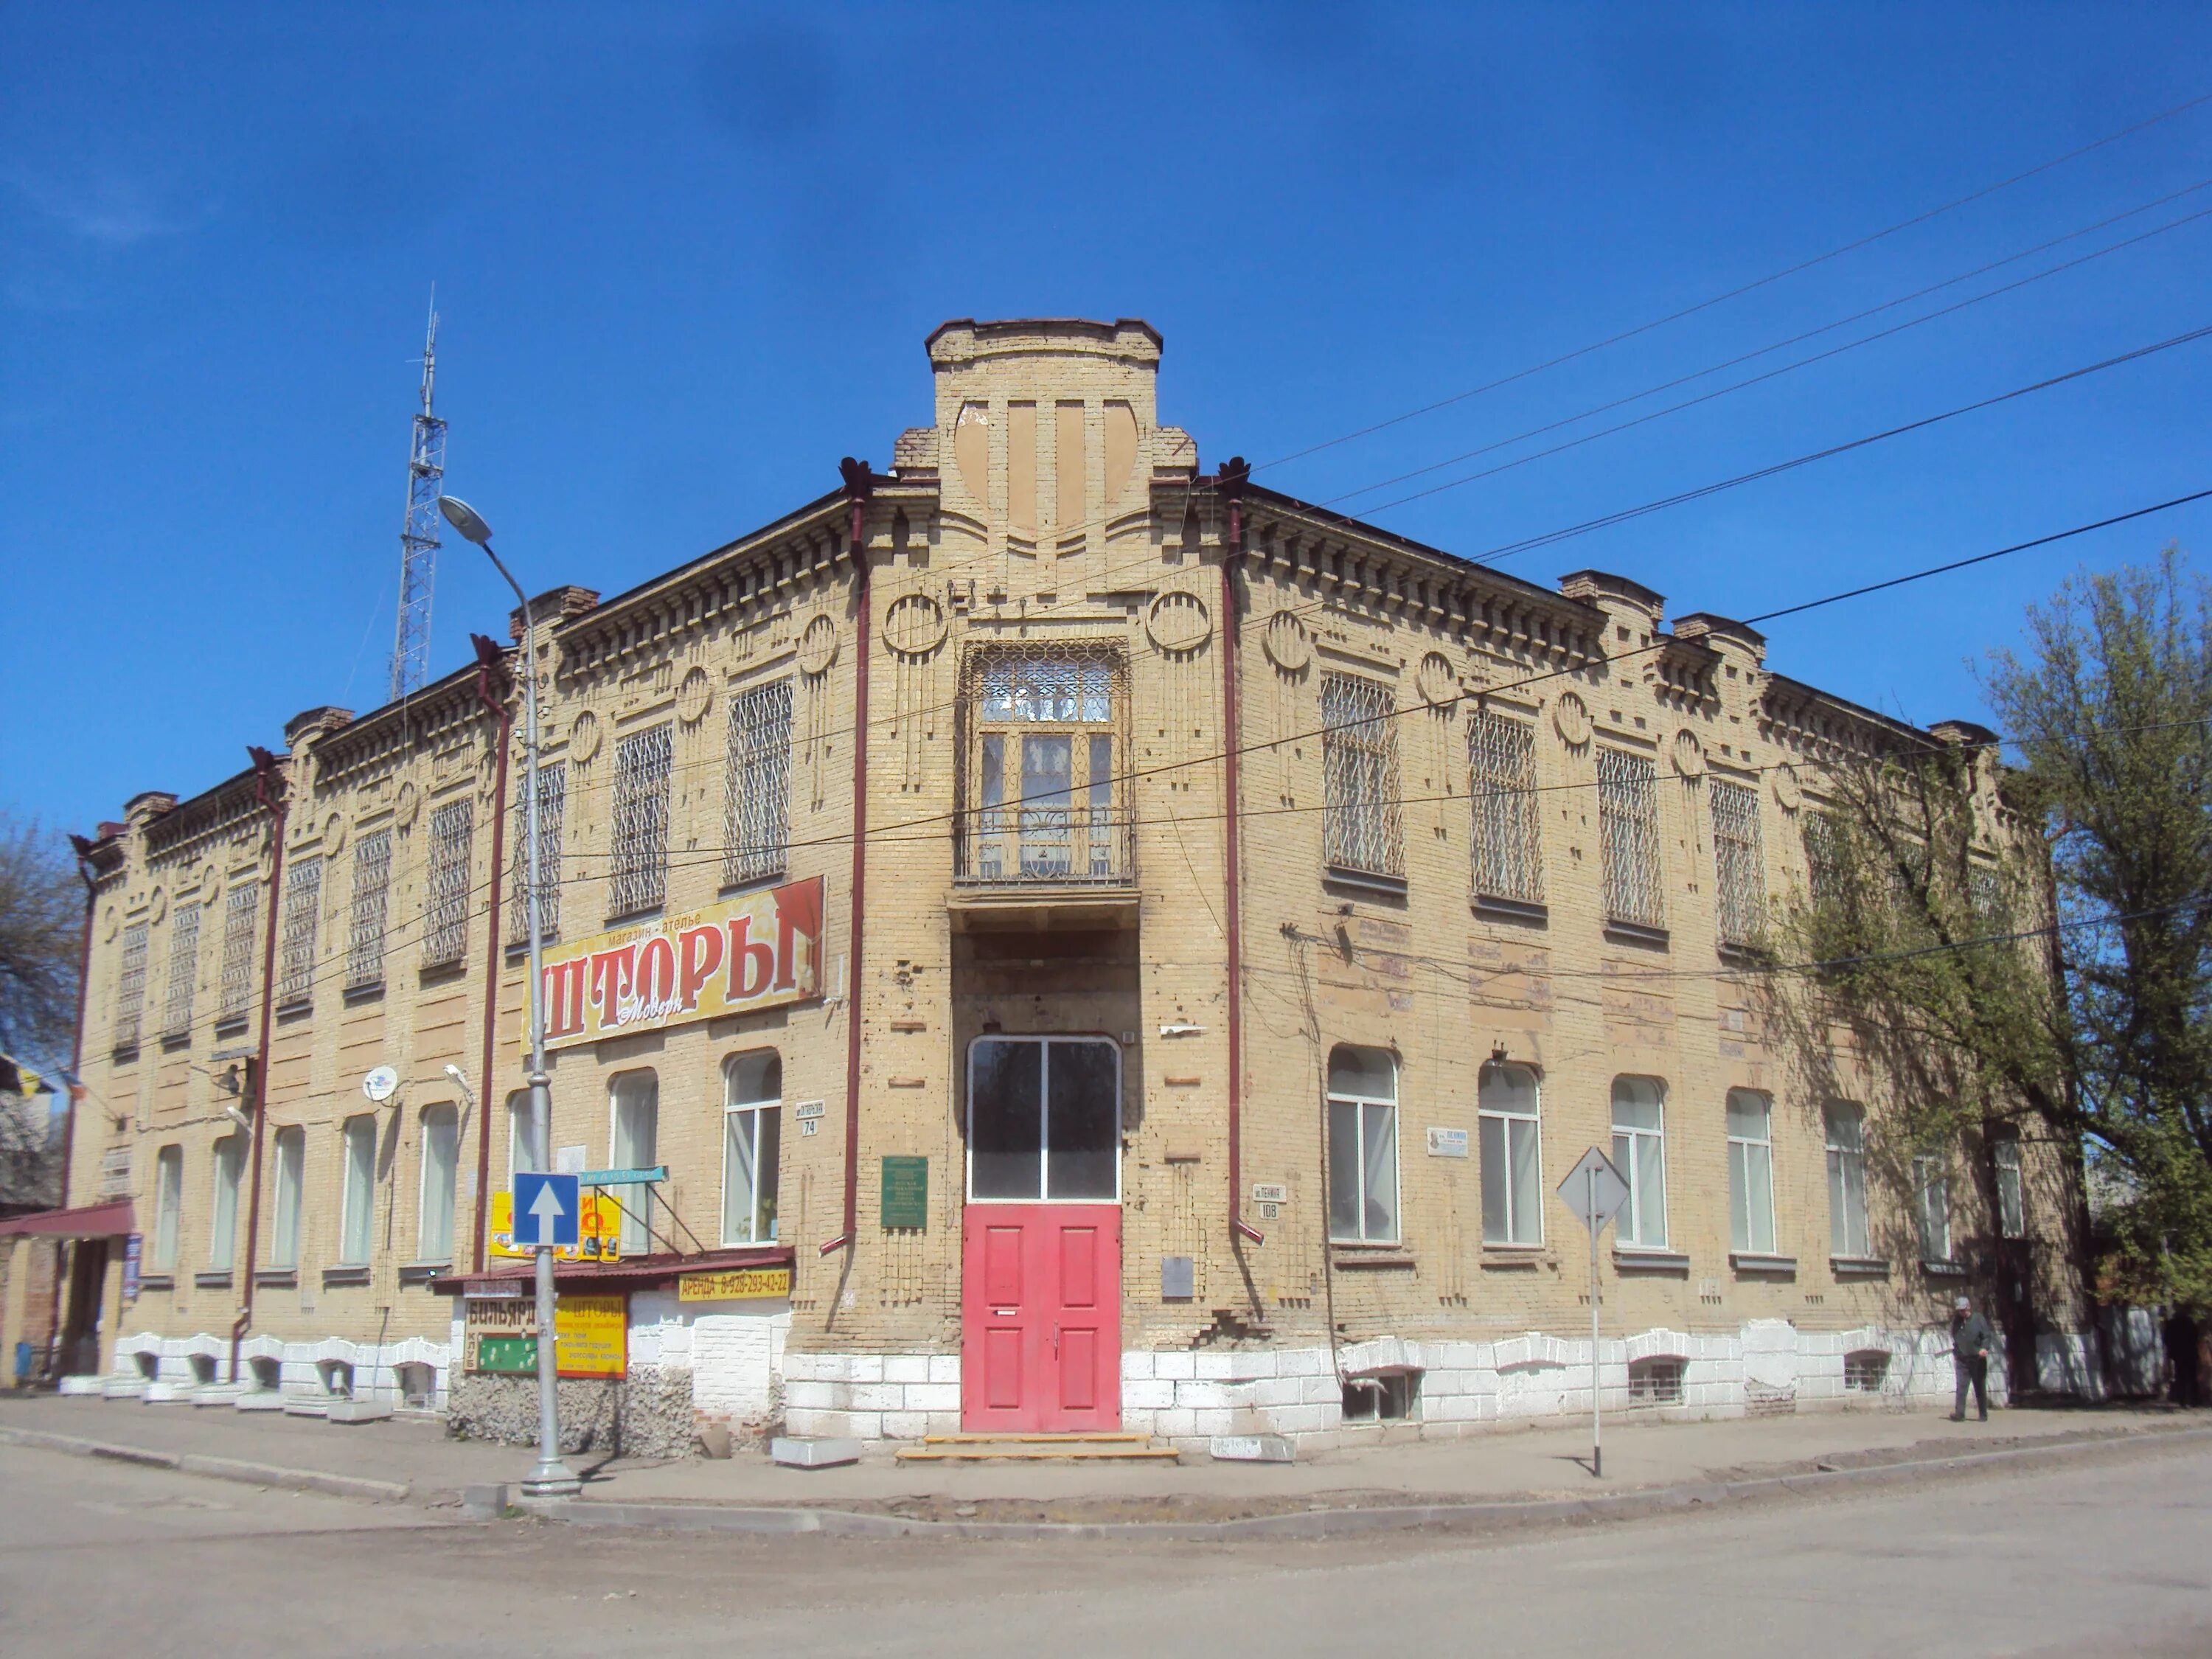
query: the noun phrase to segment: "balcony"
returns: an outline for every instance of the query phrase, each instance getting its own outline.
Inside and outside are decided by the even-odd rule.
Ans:
[[[963,665],[959,724],[963,763],[954,830],[954,924],[960,929],[1126,927],[1136,915],[1134,823],[1127,793],[1128,682],[1125,660],[1114,641],[1091,639],[990,645],[973,653]]]

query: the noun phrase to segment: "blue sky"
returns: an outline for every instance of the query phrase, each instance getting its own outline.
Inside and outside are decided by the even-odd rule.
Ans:
[[[2212,90],[2212,11],[2202,7],[1932,8],[729,7],[108,7],[0,8],[0,606],[9,621],[0,805],[85,829],[142,788],[205,788],[304,707],[381,702],[392,639],[405,454],[424,309],[436,283],[450,489],[483,508],[528,584],[624,588],[833,487],[842,453],[888,464],[894,435],[931,412],[923,335],[948,316],[1143,315],[1165,333],[1161,414],[1195,433],[1203,461],[1279,457],[1587,344],[1848,242]],[[1504,568],[1543,581],[1589,564],[1631,574],[1690,610],[1740,616],[2212,485],[2210,340],[1763,483],[1518,557]],[[1377,515],[1392,528],[1469,554],[1759,466],[2212,323],[2212,218],[1763,385]],[[1896,297],[2212,178],[2212,103],[1893,237],[1569,366],[1263,472],[1274,487],[1322,500],[1536,427]],[[1970,659],[2017,639],[2021,611],[2074,568],[2212,545],[2212,502],[1772,628],[1772,666],[1919,722],[1981,710]],[[2211,207],[2212,189],[1674,395],[1690,395]],[[432,670],[453,667],[507,606],[474,550],[449,541],[436,587]]]

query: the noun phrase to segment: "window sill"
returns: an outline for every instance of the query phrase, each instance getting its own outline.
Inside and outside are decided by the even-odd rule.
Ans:
[[[195,1273],[192,1281],[196,1288],[214,1289],[229,1288],[234,1285],[234,1273],[230,1268]]]
[[[174,1290],[174,1279],[172,1274],[163,1273],[142,1273],[139,1281],[139,1288],[142,1293],[150,1291],[169,1291]]]
[[[410,1263],[401,1266],[398,1271],[398,1282],[404,1287],[428,1285],[441,1275],[451,1271],[451,1260],[443,1261]]]
[[[139,1045],[135,1042],[118,1045],[111,1050],[111,1063],[117,1065],[133,1063],[138,1059]]]
[[[224,1015],[216,1021],[214,1034],[217,1040],[241,1036],[245,1034],[248,1024],[248,1016],[243,1012]]]
[[[656,902],[651,904],[621,912],[610,913],[605,919],[605,924],[608,928],[637,926],[659,918],[665,910],[664,902]]]
[[[257,1288],[296,1288],[299,1278],[297,1269],[290,1267],[277,1267],[257,1270],[253,1278]]]
[[[1548,907],[1546,903],[1478,894],[1472,902],[1474,915],[1490,919],[1522,922],[1540,926],[1548,926]]]
[[[1617,1272],[1629,1272],[1686,1274],[1692,1264],[1688,1254],[1665,1249],[1616,1247],[1612,1253]]]
[[[381,978],[346,987],[342,994],[343,1005],[349,1007],[380,999],[384,996],[386,988],[385,981]]]
[[[1796,1257],[1763,1253],[1731,1251],[1729,1256],[1731,1266],[1739,1275],[1784,1276],[1795,1278],[1798,1266]]]
[[[418,982],[428,983],[461,977],[465,971],[467,959],[464,957],[436,963],[426,962],[421,964],[418,975]]]
[[[1486,1244],[1481,1247],[1479,1266],[1487,1270],[1534,1269],[1540,1266],[1554,1263],[1557,1259],[1547,1247],[1540,1245]]]
[[[1776,961],[1774,952],[1768,948],[1759,945],[1723,941],[1717,945],[1717,956],[1723,963],[1734,966],[1755,967],[1771,964]]]
[[[726,898],[741,894],[750,890],[784,881],[788,873],[787,869],[779,869],[774,872],[755,873],[735,882],[724,884],[718,890],[718,898]]]
[[[1339,1268],[1364,1270],[1409,1269],[1416,1266],[1414,1257],[1404,1245],[1397,1243],[1382,1243],[1357,1241],[1332,1241],[1330,1246],[1332,1266]]]
[[[1409,892],[1405,877],[1356,870],[1349,867],[1331,865],[1324,866],[1322,878],[1325,885],[1351,888],[1375,896],[1405,902]]]
[[[1662,950],[1671,949],[1671,935],[1669,930],[1662,927],[1653,927],[1609,918],[1604,924],[1602,932],[1605,938],[1617,943],[1630,944]]]
[[[160,1036],[160,1044],[164,1053],[172,1053],[189,1046],[191,1040],[190,1030],[165,1030]]]
[[[1965,1264],[1954,1260],[1923,1260],[1921,1264],[1923,1273],[1933,1278],[1965,1278],[1968,1271]]]
[[[1891,1274],[1891,1263],[1887,1259],[1832,1255],[1829,1260],[1832,1272],[1837,1278],[1886,1279]]]
[[[290,1002],[279,1004],[275,1010],[275,1017],[282,1024],[295,1023],[313,1014],[313,1001],[307,1000],[296,1000]]]
[[[354,1286],[367,1286],[371,1281],[371,1269],[367,1264],[334,1267],[324,1269],[320,1280],[325,1289]]]

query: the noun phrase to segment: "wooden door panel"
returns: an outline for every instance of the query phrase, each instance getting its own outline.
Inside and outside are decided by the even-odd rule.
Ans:
[[[979,1432],[1075,1432],[1118,1428],[1120,1422],[1120,1209],[1110,1205],[971,1204],[963,1215],[963,1427]]]

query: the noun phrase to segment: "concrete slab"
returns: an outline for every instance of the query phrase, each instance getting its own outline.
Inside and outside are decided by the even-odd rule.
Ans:
[[[236,1411],[254,1413],[283,1413],[285,1404],[285,1396],[275,1390],[252,1390],[240,1395],[232,1403]]]
[[[1295,1460],[1294,1444],[1284,1436],[1271,1434],[1214,1436],[1209,1441],[1209,1455],[1217,1461],[1288,1464]]]
[[[181,1382],[154,1382],[142,1384],[139,1398],[144,1404],[190,1403],[193,1398],[198,1384]]]
[[[329,1398],[322,1396],[291,1395],[282,1397],[281,1409],[286,1415],[309,1418],[326,1418],[331,1403]]]
[[[63,1396],[97,1397],[104,1395],[104,1379],[98,1376],[73,1376],[61,1378],[58,1391]]]
[[[329,1402],[325,1414],[328,1421],[336,1424],[361,1424],[390,1419],[393,1415],[393,1407],[388,1403],[372,1401],[334,1400]]]
[[[804,1438],[776,1436],[770,1443],[770,1457],[774,1462],[786,1467],[810,1468],[835,1467],[858,1462],[863,1451],[860,1440],[846,1438]]]

